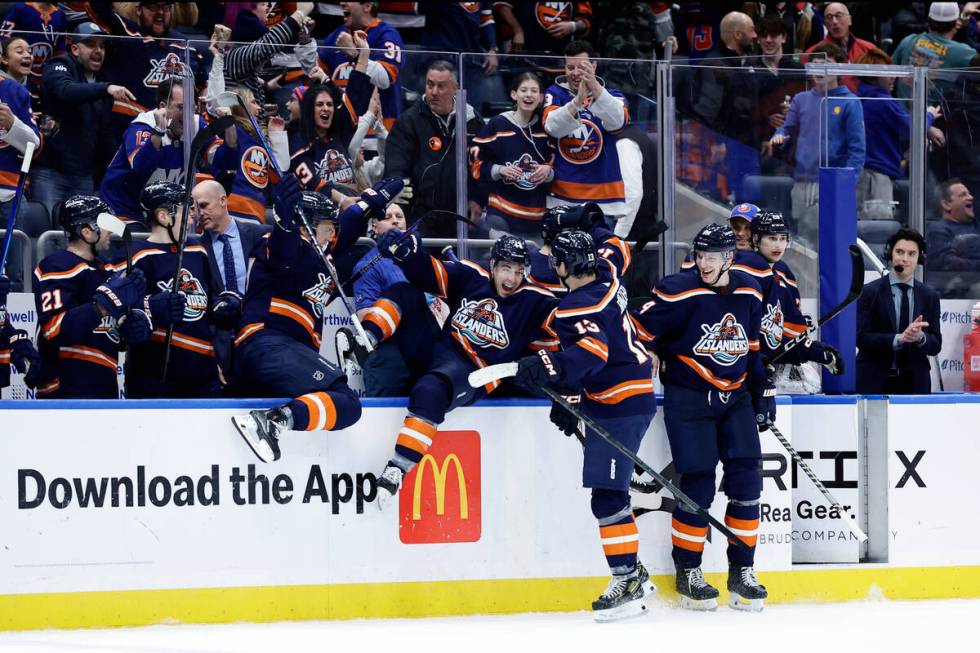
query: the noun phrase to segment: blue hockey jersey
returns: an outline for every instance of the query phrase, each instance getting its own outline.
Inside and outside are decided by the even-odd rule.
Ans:
[[[0,101],[8,106],[18,119],[39,135],[39,130],[33,119],[30,102],[30,95],[24,86],[9,78],[0,79]],[[4,140],[0,140],[0,191],[16,191],[23,154]],[[40,147],[35,152],[35,157],[40,154]]]
[[[589,232],[597,246],[599,256],[603,258],[623,261],[620,275],[624,274],[631,264],[632,256],[628,245],[602,224],[594,222]],[[531,247],[530,256],[530,270],[527,279],[533,284],[546,289],[559,297],[568,292],[566,287],[561,283],[556,272],[551,266],[549,255],[541,253],[538,248]]]
[[[269,162],[269,154],[258,138],[236,124],[238,147],[232,148],[223,140],[215,147],[212,168],[213,173],[226,172],[235,174],[228,197],[228,210],[233,217],[254,220],[264,224],[266,220],[267,195],[270,185],[270,175],[272,183],[278,183],[278,179]]]

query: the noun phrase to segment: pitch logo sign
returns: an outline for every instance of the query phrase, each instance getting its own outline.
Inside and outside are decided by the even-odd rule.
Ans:
[[[737,362],[739,358],[748,354],[749,348],[748,340],[744,329],[731,313],[726,313],[719,322],[710,326],[701,324],[703,335],[694,348],[694,353],[699,356],[705,356],[724,366],[730,366]]]
[[[400,510],[399,537],[402,543],[409,544],[476,542],[480,540],[482,525],[480,435],[475,431],[440,431],[420,463],[404,477],[399,497]]]
[[[468,341],[481,348],[493,347],[499,349],[506,349],[509,345],[509,337],[504,325],[503,315],[498,311],[497,301],[493,299],[484,299],[471,301],[464,299],[460,307],[453,317],[452,324],[453,328]]]

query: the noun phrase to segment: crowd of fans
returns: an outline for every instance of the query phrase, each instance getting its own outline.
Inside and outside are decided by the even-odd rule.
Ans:
[[[933,270],[975,271],[977,227],[971,200],[980,189],[980,76],[958,70],[979,64],[978,3],[728,3],[519,2],[326,3],[6,3],[0,47],[0,129],[7,147],[0,151],[0,213],[8,210],[20,154],[31,140],[39,146],[16,224],[33,237],[58,226],[59,204],[76,193],[96,193],[124,220],[139,221],[138,191],[154,180],[183,181],[185,111],[194,111],[195,130],[224,113],[236,118],[207,148],[198,170],[224,187],[231,216],[265,223],[277,170],[294,172],[305,188],[326,192],[343,209],[380,178],[399,177],[406,182],[398,201],[408,224],[433,209],[457,212],[458,183],[455,90],[466,87],[467,211],[472,237],[506,231],[532,237],[547,206],[596,200],[620,236],[640,237],[654,220],[650,118],[656,93],[649,60],[671,56],[677,63],[677,181],[722,203],[779,204],[765,180],[792,180],[783,210],[804,245],[816,243],[817,169],[821,164],[857,170],[860,220],[900,221],[911,121],[908,80],[805,72],[806,62],[907,64],[931,67],[928,119],[931,226],[927,225],[934,251],[966,253],[932,258]],[[425,220],[423,235],[455,237],[459,222],[446,213]],[[20,248],[16,246],[7,267],[16,289],[22,285]],[[186,79],[199,97],[183,98]],[[267,135],[273,152],[261,147]]]

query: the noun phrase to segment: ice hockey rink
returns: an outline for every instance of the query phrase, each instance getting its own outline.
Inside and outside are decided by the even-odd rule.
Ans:
[[[44,631],[0,634],[0,651],[40,653],[54,652],[205,653],[304,651],[321,650],[480,651],[492,650],[535,651],[547,646],[552,651],[609,650],[610,645],[639,650],[696,650],[870,651],[980,651],[980,600],[897,601],[873,599],[833,604],[784,604],[767,607],[762,613],[737,612],[724,606],[711,613],[686,612],[655,597],[649,599],[646,615],[610,624],[595,624],[589,612],[523,614],[431,619],[364,620],[215,625],[162,625],[138,628]]]

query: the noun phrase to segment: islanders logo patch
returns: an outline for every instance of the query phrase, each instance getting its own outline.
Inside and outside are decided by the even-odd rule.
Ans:
[[[324,309],[329,302],[330,295],[334,286],[332,279],[322,272],[318,274],[317,283],[304,291],[303,296],[312,306],[314,314],[317,318],[322,318]]]
[[[774,349],[779,345],[782,339],[784,318],[780,303],[778,301],[774,304],[766,304],[766,312],[761,321],[760,329],[761,335],[764,339],[766,344],[769,349]]]
[[[186,268],[181,268],[178,278],[178,292],[185,296],[185,307],[183,317],[184,322],[196,321],[205,316],[208,308],[208,295],[202,283]],[[172,279],[157,281],[158,288],[162,291],[172,291]]]
[[[694,348],[695,355],[708,357],[723,366],[730,366],[736,363],[740,357],[749,354],[749,343],[743,326],[739,324],[733,314],[727,312],[719,322],[709,326],[701,324],[703,335]]]
[[[580,117],[580,126],[569,135],[559,139],[558,144],[559,152],[564,159],[573,164],[580,165],[592,162],[600,155],[603,145],[603,138],[601,130],[591,119]]]
[[[506,349],[509,345],[509,337],[505,329],[503,317],[499,311],[496,299],[484,299],[471,301],[464,299],[461,305],[452,318],[452,326],[460,335],[477,347],[486,348],[491,347],[499,349]]]

